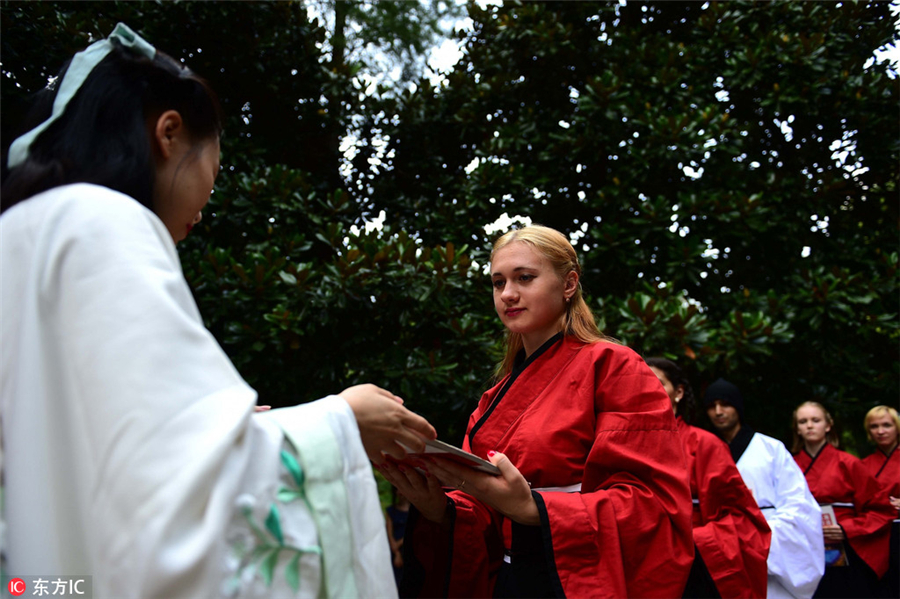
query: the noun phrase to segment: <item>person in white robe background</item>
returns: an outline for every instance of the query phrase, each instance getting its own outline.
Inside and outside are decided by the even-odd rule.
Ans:
[[[807,599],[812,597],[824,573],[824,544],[822,532],[821,510],[810,491],[804,475],[782,442],[753,430],[743,422],[743,398],[738,388],[724,379],[719,379],[708,387],[704,396],[704,405],[716,433],[728,443],[740,474],[756,500],[772,531],[771,543],[767,561],[768,572],[767,595],[768,599]]]
[[[242,379],[202,322],[181,269],[175,246],[200,218],[219,170],[220,111],[214,94],[198,76],[120,24],[111,36],[78,53],[37,102],[23,135],[10,145],[0,201],[0,299],[3,342],[0,346],[0,419],[2,423],[4,500],[2,552],[6,577],[89,576],[94,597],[209,597],[214,596],[393,597],[396,591],[370,460],[381,464],[386,454],[402,460],[405,446],[420,451],[436,431],[423,419],[402,406],[402,399],[373,385],[359,385],[312,403],[254,414],[256,394]]]

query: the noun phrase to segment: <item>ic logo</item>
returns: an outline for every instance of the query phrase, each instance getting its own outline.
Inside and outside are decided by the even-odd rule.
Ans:
[[[25,593],[26,589],[26,583],[20,578],[14,578],[9,580],[8,586],[8,590],[11,595],[16,596],[20,596]]]

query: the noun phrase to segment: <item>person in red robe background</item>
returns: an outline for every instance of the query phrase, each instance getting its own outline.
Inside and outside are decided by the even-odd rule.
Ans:
[[[381,472],[413,502],[404,548],[406,569],[401,585],[401,596],[439,597],[680,597],[693,560],[689,479],[670,402],[653,373],[635,352],[600,335],[580,288],[581,269],[571,244],[559,232],[545,227],[531,226],[504,234],[494,245],[490,269],[495,308],[507,331],[507,354],[498,371],[499,382],[483,395],[469,421],[462,448],[492,461],[502,473],[496,477],[446,460],[434,459],[424,463],[424,474],[407,463],[381,465]]]
[[[871,409],[865,416],[864,425],[868,439],[878,447],[873,453],[862,460],[864,464],[882,487],[882,498],[888,501],[895,510],[900,510],[900,451],[898,451],[898,435],[900,435],[900,417],[894,408],[881,405]],[[899,512],[895,512],[895,518],[892,524],[889,557],[889,569],[880,581],[879,596],[895,598],[900,597],[900,521],[897,516]]]
[[[686,598],[711,597],[741,598],[746,597],[766,598],[767,593],[767,559],[771,536],[771,531],[751,492],[744,482],[726,443],[713,434],[688,424],[692,416],[694,401],[693,391],[683,371],[672,361],[659,357],[645,359],[670,398],[687,460],[693,504],[693,535],[695,547],[695,560],[688,583],[682,596]]]
[[[896,509],[900,510],[900,452],[898,452],[898,433],[900,433],[900,417],[894,408],[882,405],[872,408],[865,416],[864,425],[868,439],[876,445],[877,449],[873,453],[862,460],[870,472],[878,481],[884,490],[885,499]]]
[[[823,525],[826,548],[830,544],[842,541],[847,553],[848,566],[828,566],[814,597],[872,597],[880,577],[884,575],[888,567],[890,524],[893,518],[889,504],[879,500],[880,486],[859,459],[837,448],[838,441],[832,417],[822,405],[816,402],[804,402],[793,413],[794,449],[794,459],[803,471],[812,494],[821,505],[832,504],[838,524]]]

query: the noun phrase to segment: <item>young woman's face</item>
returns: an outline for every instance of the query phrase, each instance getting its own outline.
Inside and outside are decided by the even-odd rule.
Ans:
[[[890,449],[897,443],[898,437],[898,430],[892,418],[887,414],[883,414],[870,418],[868,424],[868,430],[872,438],[879,448]]]
[[[815,445],[820,443],[825,440],[827,432],[832,429],[827,423],[824,412],[817,406],[806,405],[799,408],[797,414],[797,431],[799,436],[809,445]]]
[[[675,410],[679,401],[680,401],[684,394],[684,388],[681,384],[676,388],[667,377],[664,371],[656,367],[651,366],[650,368],[657,377],[671,400],[673,410]]]
[[[556,274],[549,262],[536,252],[529,243],[514,241],[496,252],[491,263],[491,275],[495,308],[503,324],[512,332],[522,334],[526,353],[530,353],[563,328],[567,294],[572,295],[567,290],[566,283]]]
[[[157,170],[154,209],[167,228],[176,243],[183,240],[202,216],[201,212],[208,202],[219,170],[219,140],[216,138],[195,144],[183,143],[175,145],[172,153]]]

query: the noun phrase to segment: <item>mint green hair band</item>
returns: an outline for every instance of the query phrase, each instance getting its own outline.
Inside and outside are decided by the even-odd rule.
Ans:
[[[153,60],[156,54],[156,49],[123,23],[118,23],[107,39],[96,42],[74,56],[59,86],[50,117],[39,125],[16,139],[10,146],[7,160],[8,168],[12,169],[22,163],[28,158],[31,146],[36,138],[63,114],[71,98],[75,95],[91,72],[109,53],[113,48],[112,40],[140,55]]]

